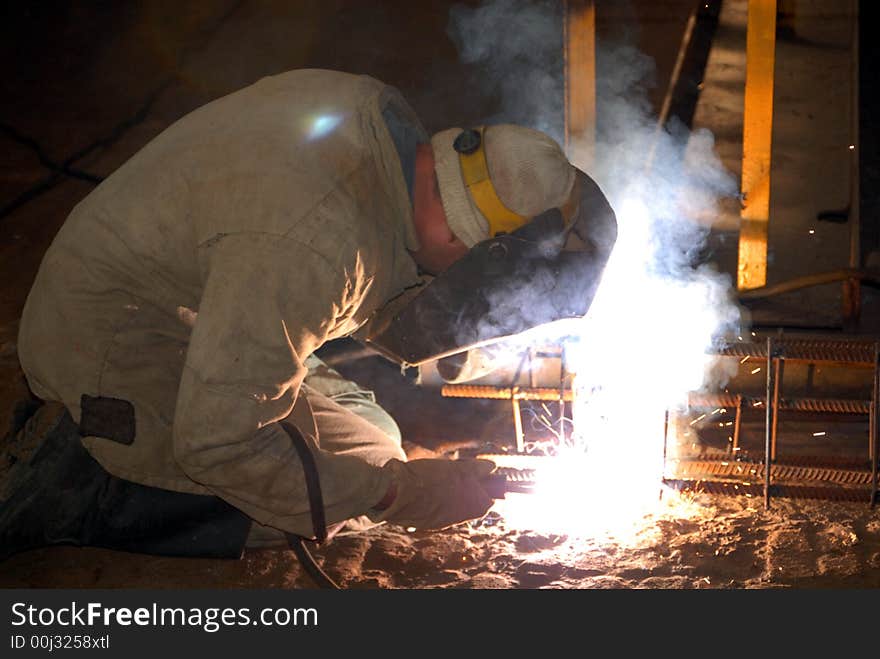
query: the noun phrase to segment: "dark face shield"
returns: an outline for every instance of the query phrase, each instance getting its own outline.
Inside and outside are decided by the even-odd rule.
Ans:
[[[598,186],[582,172],[578,173],[574,208],[565,208],[572,218],[567,224],[560,209],[552,209],[536,217],[516,231],[478,243],[461,259],[429,284],[401,309],[382,318],[382,313],[368,330],[365,342],[394,361],[407,365],[417,365],[437,359],[451,377],[465,365],[467,353],[543,325],[566,319],[582,318],[588,312],[616,238],[617,230],[614,213]]]

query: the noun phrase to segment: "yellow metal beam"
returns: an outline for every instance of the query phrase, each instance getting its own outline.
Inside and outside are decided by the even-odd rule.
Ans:
[[[576,167],[588,173],[592,170],[595,156],[596,95],[595,90],[595,0],[565,0],[564,40],[565,84],[565,148],[569,159]]]
[[[742,178],[743,199],[739,245],[737,283],[740,290],[765,286],[767,279],[767,243],[769,220],[774,71],[775,58],[776,0],[749,0],[748,7],[743,145]]]

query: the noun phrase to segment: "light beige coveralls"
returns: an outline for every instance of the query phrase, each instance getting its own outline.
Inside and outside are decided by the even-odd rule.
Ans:
[[[309,537],[313,533],[303,470],[288,435],[274,422],[288,419],[308,437],[315,448],[328,524],[357,517],[382,498],[391,480],[379,467],[393,457],[405,460],[393,423],[386,417],[387,433],[305,384],[307,358],[326,341],[351,334],[385,303],[420,280],[408,250],[418,249],[412,226],[412,208],[400,162],[381,113],[391,103],[398,114],[419,123],[399,93],[372,78],[319,70],[301,70],[270,77],[192,112],[165,130],[75,207],[46,254],[23,311],[19,339],[20,360],[32,390],[43,399],[62,401],[79,424],[82,394],[129,400],[135,408],[136,437],[130,446],[95,436],[83,438],[84,445],[108,472],[123,479],[170,490],[220,496],[260,524]]]

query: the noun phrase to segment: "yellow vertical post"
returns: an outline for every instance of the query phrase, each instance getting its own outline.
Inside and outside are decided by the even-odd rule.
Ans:
[[[765,286],[767,278],[767,253],[769,217],[771,154],[775,50],[776,0],[749,0],[748,5],[743,143],[742,186],[743,199],[739,242],[737,284],[740,290]]]
[[[595,156],[596,95],[595,90],[595,0],[566,0],[564,21],[565,107],[565,148],[570,162],[585,172],[591,172]]]

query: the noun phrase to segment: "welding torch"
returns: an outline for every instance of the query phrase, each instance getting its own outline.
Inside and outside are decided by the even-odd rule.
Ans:
[[[535,486],[535,469],[520,469],[508,467],[498,467],[486,478],[480,482],[489,496],[494,499],[503,499],[507,493],[531,493]]]

